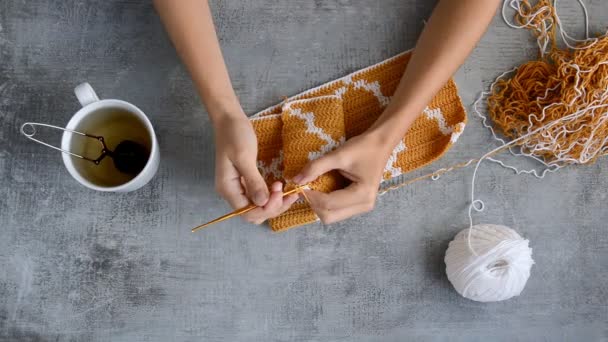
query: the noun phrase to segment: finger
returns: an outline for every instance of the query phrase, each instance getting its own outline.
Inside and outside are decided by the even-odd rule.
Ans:
[[[216,163],[216,190],[220,195],[223,198],[230,204],[233,209],[238,209],[244,207],[249,204],[249,200],[245,195],[245,190],[241,184],[240,180],[240,176],[237,171],[229,160],[218,160]]]
[[[273,218],[278,216],[289,209],[299,198],[299,194],[292,194],[284,197],[281,191],[281,197],[280,204],[278,207],[274,205],[274,197],[274,193],[275,192],[271,193],[271,198],[266,206],[253,210],[251,216],[247,217],[249,221],[256,224],[260,224],[270,218]]]
[[[329,211],[325,210],[320,210],[319,212],[315,212],[321,221],[325,224],[330,224],[350,218],[354,216],[369,212],[369,211],[373,210],[373,204],[361,204],[341,209]]]
[[[269,192],[266,184],[256,165],[254,161],[237,164],[234,165],[244,180],[248,195],[249,195],[253,203],[259,206],[265,205],[269,198]]]
[[[335,191],[327,194],[322,192],[314,191],[305,191],[311,206],[322,222],[327,224],[339,221],[361,213],[367,212],[372,210],[374,206],[376,198],[376,189],[372,187],[362,185],[359,183],[353,183],[344,189]]]
[[[286,211],[299,199],[299,195],[297,194],[292,194],[283,198],[283,202],[281,206],[278,211],[275,211],[269,218],[277,217],[278,216]]]
[[[375,202],[376,194],[376,189],[363,186],[358,183],[353,183],[346,187],[346,188],[327,193],[311,190],[306,190],[306,194],[313,209],[326,210],[337,210],[364,204],[372,204]]]
[[[299,197],[296,193],[282,198],[282,205],[277,209],[271,211],[267,210],[264,211],[263,216],[258,219],[255,223],[260,224],[267,220],[278,216],[289,209],[298,199]]]
[[[297,194],[291,194],[293,195],[286,196],[283,201],[283,204],[279,213],[280,214],[281,214],[286,211],[299,199],[299,195]]]
[[[300,185],[306,184],[314,180],[323,174],[334,169],[338,169],[343,167],[338,154],[334,152],[332,152],[310,162],[302,169],[300,173],[293,178],[293,182]]]
[[[272,191],[266,205],[255,209],[246,214],[245,214],[244,218],[249,222],[258,224],[261,223],[274,214],[274,213],[279,211],[283,203],[282,183],[276,181],[272,186]]]
[[[274,212],[279,210],[283,202],[283,186],[281,182],[276,182],[272,184],[272,192],[269,199],[267,203],[262,207],[265,214],[270,214]]]
[[[274,192],[282,192],[283,188],[283,184],[281,182],[277,181],[273,183],[272,182],[270,189]]]
[[[227,190],[221,195],[230,205],[234,209],[240,209],[250,204],[249,199],[245,196],[244,191],[240,186],[238,183],[239,188],[232,190]]]

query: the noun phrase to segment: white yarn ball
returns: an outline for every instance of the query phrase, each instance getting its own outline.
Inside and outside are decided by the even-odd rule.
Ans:
[[[457,292],[464,297],[475,301],[486,302],[501,301],[519,295],[522,291],[530,275],[530,270],[534,262],[532,258],[532,249],[528,246],[529,241],[524,239],[512,229],[505,226],[489,224],[481,224],[473,226],[470,237],[470,245],[475,253],[469,247],[469,228],[465,229],[458,233],[447,249],[445,259],[447,276]]]

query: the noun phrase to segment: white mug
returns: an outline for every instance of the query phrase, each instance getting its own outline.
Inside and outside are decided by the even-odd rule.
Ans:
[[[159,145],[152,124],[145,114],[139,108],[132,104],[121,100],[113,99],[100,100],[89,83],[82,83],[74,89],[76,96],[83,107],[72,117],[65,128],[69,130],[82,132],[103,137],[111,151],[122,140],[130,139],[143,145],[149,150],[148,159],[143,169],[136,175],[121,174],[112,164],[111,158],[106,158],[98,165],[66,153],[62,154],[64,165],[73,178],[83,185],[93,190],[111,192],[129,192],[140,188],[149,182],[157,172],[160,160]],[[64,131],[61,142],[61,149],[77,154],[86,154],[86,149],[100,149],[98,142],[90,139],[87,141],[77,135]]]

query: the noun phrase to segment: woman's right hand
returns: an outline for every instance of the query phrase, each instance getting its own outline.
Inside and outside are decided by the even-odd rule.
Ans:
[[[269,190],[257,167],[257,139],[252,124],[241,110],[241,113],[221,115],[214,125],[216,152],[215,184],[218,192],[235,210],[253,203],[261,207],[247,213],[242,217],[248,222],[259,224],[270,218],[277,216],[288,209],[298,198],[297,194],[283,197],[283,185],[279,181],[272,184]]]

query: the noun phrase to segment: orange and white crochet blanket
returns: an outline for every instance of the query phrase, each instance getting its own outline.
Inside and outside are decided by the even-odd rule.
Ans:
[[[258,139],[258,168],[268,184],[277,181],[289,181],[309,162],[338,147],[348,139],[363,132],[374,123],[388,104],[405,70],[411,53],[406,52],[379,63],[289,98],[250,117]],[[384,183],[400,175],[426,165],[441,157],[456,141],[464,129],[467,118],[454,82],[451,78],[441,89],[415,121],[404,137],[394,149],[384,170]],[[319,220],[306,201],[298,201],[287,212],[269,221],[273,231],[280,231]],[[328,192],[339,189],[348,184],[338,172],[330,172],[320,177],[308,186],[313,189]]]

